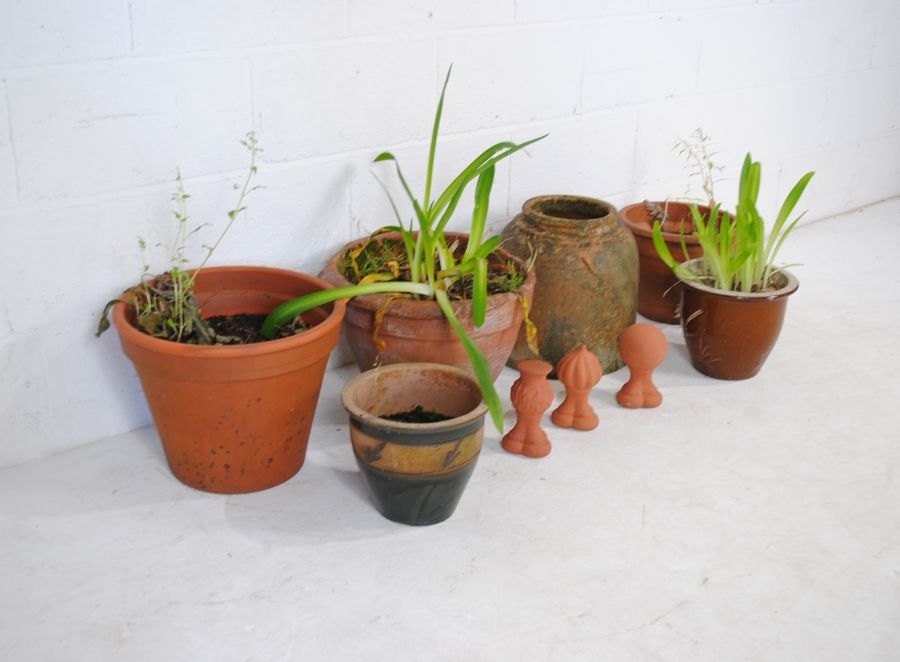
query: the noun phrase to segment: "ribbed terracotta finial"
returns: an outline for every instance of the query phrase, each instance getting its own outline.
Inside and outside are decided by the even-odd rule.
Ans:
[[[623,360],[629,367],[631,374],[629,381],[617,393],[617,401],[621,406],[629,408],[654,408],[662,403],[662,395],[652,381],[652,371],[664,361],[668,348],[668,343],[663,333],[655,326],[645,323],[638,323],[627,328],[621,335],[619,346],[619,352]]]
[[[596,428],[600,420],[589,404],[589,397],[592,387],[598,383],[603,374],[601,364],[597,358],[585,345],[581,345],[561,359],[557,367],[557,375],[566,387],[566,396],[564,402],[551,414],[551,419],[556,426],[586,431]]]
[[[540,426],[542,416],[552,403],[554,394],[547,377],[552,370],[552,364],[538,360],[522,360],[515,365],[521,374],[511,388],[511,399],[517,415],[515,426],[503,437],[501,445],[508,452],[537,458],[545,456],[551,452],[551,444],[545,432]]]

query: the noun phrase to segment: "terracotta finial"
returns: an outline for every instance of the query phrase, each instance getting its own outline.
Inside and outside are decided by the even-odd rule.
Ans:
[[[652,371],[663,362],[668,350],[668,343],[663,333],[655,326],[645,323],[637,323],[625,329],[620,338],[619,353],[631,372],[630,380],[617,393],[617,401],[621,406],[629,408],[651,408],[659,406],[662,401],[662,395],[652,381]]]
[[[590,406],[588,400],[592,387],[598,383],[603,374],[601,365],[597,357],[582,344],[564,357],[557,366],[557,375],[566,387],[566,396],[564,402],[551,414],[551,419],[556,426],[586,431],[596,428],[600,419]]]
[[[523,360],[515,364],[521,375],[512,386],[511,399],[517,415],[516,425],[502,438],[501,446],[508,452],[537,458],[545,456],[551,452],[551,444],[540,424],[543,415],[553,401],[553,389],[547,378],[552,369],[551,363],[538,360]]]

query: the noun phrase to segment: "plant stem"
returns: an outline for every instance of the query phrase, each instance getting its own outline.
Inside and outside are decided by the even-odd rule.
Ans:
[[[229,219],[228,223],[214,243],[207,248],[207,254],[204,258],[201,263],[194,271],[189,284],[192,288],[197,274],[202,270],[224,237],[239,215],[244,209],[243,204],[244,200],[250,191],[250,183],[257,170],[256,158],[259,150],[258,151],[255,135],[251,132],[247,137],[246,144],[250,152],[250,165],[235,208],[228,212]]]

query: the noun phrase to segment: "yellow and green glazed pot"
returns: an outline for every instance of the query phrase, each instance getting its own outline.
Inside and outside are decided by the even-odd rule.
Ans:
[[[351,440],[356,460],[376,507],[383,516],[393,521],[411,525],[428,525],[444,521],[452,515],[472,474],[482,446],[484,417],[487,410],[475,378],[462,369],[433,363],[400,363],[381,367],[361,374],[346,384],[342,393],[343,405],[349,414]],[[413,413],[420,413],[409,418],[429,418],[421,412],[432,413],[437,422],[407,422],[383,417]]]

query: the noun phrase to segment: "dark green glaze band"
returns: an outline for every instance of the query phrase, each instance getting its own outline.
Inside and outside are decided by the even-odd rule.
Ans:
[[[435,524],[444,521],[452,515],[473,472],[477,461],[477,454],[471,461],[453,473],[437,477],[421,477],[402,475],[379,471],[366,464],[357,457],[357,462],[368,489],[379,512],[386,518],[403,524],[419,526]]]
[[[418,446],[438,444],[458,440],[474,433],[483,426],[484,417],[482,416],[463,425],[445,428],[432,431],[387,429],[381,425],[373,425],[353,417],[350,418],[351,425],[373,439],[384,440],[397,444]]]

